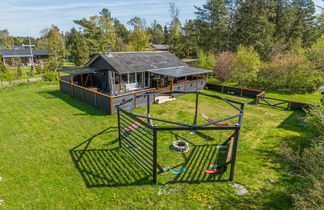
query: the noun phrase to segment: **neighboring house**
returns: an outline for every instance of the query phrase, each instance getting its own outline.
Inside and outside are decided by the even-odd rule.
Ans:
[[[151,47],[156,51],[169,51],[170,49],[170,45],[155,44],[151,44]]]
[[[25,66],[30,66],[34,64],[43,64],[47,62],[48,60],[49,55],[48,50],[44,49],[28,49],[25,47],[18,47],[16,46],[11,49],[4,49],[0,47],[0,53],[2,57],[2,60],[5,65],[12,66],[22,65]]]
[[[104,95],[116,97],[131,95],[144,90],[171,91],[194,91],[204,89],[207,82],[208,73],[213,72],[209,70],[191,67],[169,52],[161,51],[146,51],[144,52],[123,52],[101,53],[95,56],[84,67],[64,69],[60,70],[70,75],[60,77],[61,81],[61,90],[64,92],[70,91],[70,89],[65,89],[65,84],[75,85]]]

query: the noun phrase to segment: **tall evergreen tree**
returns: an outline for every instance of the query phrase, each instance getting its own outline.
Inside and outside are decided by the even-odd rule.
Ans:
[[[237,11],[234,17],[234,27],[233,25],[234,32],[232,38],[234,46],[244,45],[245,46],[253,46],[263,59],[270,59],[272,48],[274,45],[273,35],[275,31],[275,25],[272,20],[274,19],[275,15],[273,12],[273,6],[271,1],[258,0],[246,0],[244,1],[240,1],[238,5]]]
[[[228,32],[229,22],[229,13],[227,5],[228,1],[224,0],[207,0],[206,4],[204,4],[202,8],[200,7],[194,7],[198,10],[194,13],[196,13],[197,19],[201,21],[200,30],[205,35],[201,38],[201,42],[207,51],[213,50],[214,51],[223,51],[228,48],[228,44],[227,40],[229,31]]]
[[[151,42],[154,44],[163,44],[165,40],[163,32],[163,29],[161,25],[156,22],[158,21],[154,20],[153,23],[152,23],[150,28],[148,28],[148,32],[150,33],[151,38]]]
[[[88,43],[86,39],[82,33],[78,31],[74,28],[73,27],[69,33],[68,32],[67,39],[67,45],[69,49],[70,53],[70,60],[75,63],[76,66],[83,66],[89,59],[89,50]]]
[[[179,10],[174,3],[170,3],[169,8],[170,6],[169,10],[171,18],[171,22],[169,28],[169,36],[168,43],[170,44],[170,48],[171,52],[175,53],[176,55],[180,56],[182,48],[181,45],[181,24],[179,18]]]

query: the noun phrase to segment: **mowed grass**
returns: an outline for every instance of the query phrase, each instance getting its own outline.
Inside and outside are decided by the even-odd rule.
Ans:
[[[71,209],[80,208],[89,209],[126,208],[154,208],[179,209],[188,208],[192,209],[203,208],[225,209],[236,208],[262,208],[285,209],[291,207],[290,198],[287,194],[295,181],[287,178],[287,166],[277,153],[282,143],[297,145],[304,142],[311,134],[306,127],[299,125],[299,119],[305,115],[301,112],[294,112],[253,104],[253,99],[224,95],[211,91],[206,92],[245,102],[246,106],[238,152],[235,182],[245,186],[249,192],[244,195],[237,195],[231,183],[210,181],[212,178],[204,177],[203,168],[200,163],[205,164],[205,160],[200,159],[196,169],[191,167],[189,172],[197,174],[178,182],[173,174],[161,174],[158,178],[160,184],[154,185],[150,184],[151,179],[124,153],[118,149],[117,115],[110,116],[70,97],[60,92],[57,82],[41,82],[33,84],[9,87],[0,92],[0,176],[4,178],[0,185],[0,200],[4,200],[3,207],[10,209]],[[159,134],[159,163],[164,167],[171,167],[183,163],[183,157],[178,153],[169,150],[170,144],[179,137],[186,139],[192,143],[188,155],[193,152],[195,144],[200,152],[199,146],[218,144],[230,134],[225,132],[216,133],[208,131],[200,135],[184,132]],[[180,97],[175,101],[152,106],[152,116],[189,123],[193,121],[195,97],[190,95]],[[212,118],[217,118],[236,114],[235,110],[227,106],[222,101],[201,97],[199,114],[205,114]],[[146,109],[140,108],[135,111],[144,115]],[[198,124],[206,122],[199,116]],[[228,173],[221,177],[225,180]]]

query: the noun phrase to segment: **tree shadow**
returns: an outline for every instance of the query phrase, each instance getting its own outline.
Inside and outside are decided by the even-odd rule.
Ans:
[[[125,154],[121,152],[117,144],[119,139],[115,139],[104,145],[105,146],[114,146],[114,148],[108,149],[89,149],[90,145],[97,136],[112,132],[116,132],[116,128],[108,128],[94,135],[85,141],[71,149],[69,152],[76,168],[79,172],[85,183],[88,188],[101,187],[113,187],[120,186],[141,185],[148,184],[152,182],[152,178],[148,175],[139,167],[137,165],[132,159]]]
[[[107,116],[107,112],[106,112],[99,110],[92,106],[86,103],[80,101],[58,90],[54,90],[56,91],[43,91],[37,92],[39,95],[48,100],[57,99],[57,98],[63,101],[73,107],[85,113],[84,115],[106,116]],[[82,115],[80,114],[75,114],[78,115]]]
[[[303,111],[293,111],[285,120],[281,122],[279,126],[276,128],[284,128],[282,129],[298,132],[303,132],[303,130],[307,129],[307,126],[303,125],[302,123],[304,118],[306,117],[306,113]]]

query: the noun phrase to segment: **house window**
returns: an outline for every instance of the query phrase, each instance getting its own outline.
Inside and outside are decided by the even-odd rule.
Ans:
[[[129,81],[130,85],[131,83],[135,83],[136,81],[135,73],[130,73],[129,76]]]
[[[116,84],[120,84],[120,78],[118,73],[113,73],[113,77],[115,82],[113,83]]]
[[[138,85],[142,86],[143,80],[143,76],[142,72],[138,72],[137,74],[136,72],[136,81],[138,84]]]
[[[144,75],[144,82],[145,88],[149,87],[150,85],[150,80],[149,75],[150,77],[149,72],[145,72]]]
[[[124,84],[128,84],[128,74],[121,74],[121,83]]]

